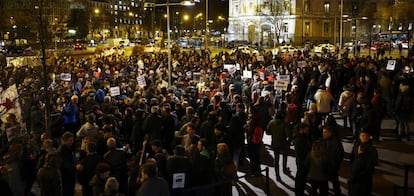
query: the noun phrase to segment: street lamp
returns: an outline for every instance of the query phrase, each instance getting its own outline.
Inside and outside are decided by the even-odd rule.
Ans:
[[[148,2],[144,3],[144,7],[166,7],[167,11],[167,42],[168,60],[168,85],[171,86],[171,76],[172,72],[171,67],[171,44],[170,25],[170,6],[175,6],[179,5],[184,6],[190,6],[194,5],[194,2],[192,1],[182,1],[178,3],[170,3],[169,0],[167,0],[167,3],[165,3],[157,4]]]

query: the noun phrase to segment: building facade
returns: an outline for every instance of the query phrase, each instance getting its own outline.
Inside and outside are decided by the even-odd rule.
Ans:
[[[396,35],[403,34],[409,35],[412,30],[412,17],[409,10],[413,8],[414,4],[412,0],[367,0],[363,1],[359,0],[229,0],[229,23],[227,35],[227,41],[236,40],[246,40],[252,43],[257,43],[261,45],[270,47],[284,43],[291,43],[295,45],[301,45],[306,42],[320,43],[324,42],[335,43],[341,43],[355,41],[368,41],[380,36],[386,35],[395,39],[402,39],[403,36],[396,37]]]

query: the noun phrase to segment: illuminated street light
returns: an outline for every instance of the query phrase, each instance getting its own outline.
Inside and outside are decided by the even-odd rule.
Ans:
[[[186,6],[190,6],[194,5],[194,1],[182,1],[178,3],[170,3],[169,0],[167,0],[167,3],[155,4],[156,3],[146,2],[144,4],[144,8],[147,7],[166,7],[167,11],[167,41],[168,61],[168,85],[170,86],[172,85],[171,80],[171,76],[172,72],[171,67],[171,46],[170,19],[170,6],[179,6],[177,5]]]

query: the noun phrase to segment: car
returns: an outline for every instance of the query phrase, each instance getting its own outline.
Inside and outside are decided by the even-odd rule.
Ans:
[[[354,46],[354,43],[352,42],[347,42],[343,44],[343,48],[346,49],[353,50]]]
[[[239,52],[237,51],[247,54],[257,54],[255,55],[259,54],[259,51],[253,47],[251,46],[240,46],[238,47],[234,49],[233,49],[232,53]]]
[[[103,56],[108,56],[117,55],[115,56],[123,55],[125,54],[125,50],[121,47],[111,47],[113,48],[108,48],[104,49],[102,53],[100,54]]]
[[[235,40],[231,41],[226,44],[226,48],[233,48],[249,44],[249,41],[245,40]]]
[[[332,44],[327,43],[325,44],[320,44],[314,47],[314,52],[317,53],[322,53],[325,48],[328,52],[333,53],[336,51],[336,47]]]
[[[291,54],[291,55],[295,54],[298,50],[298,49],[292,46],[288,45],[284,45],[277,48],[273,49],[272,48],[272,53],[273,55],[286,54]]]
[[[74,49],[77,50],[83,50],[87,48],[80,42],[75,42],[74,45]]]
[[[370,49],[374,51],[375,51],[382,47],[385,50],[391,50],[392,48],[391,44],[388,42],[376,42],[378,43],[374,43],[371,47]]]

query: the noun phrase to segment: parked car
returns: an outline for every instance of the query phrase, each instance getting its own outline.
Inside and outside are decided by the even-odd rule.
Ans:
[[[233,49],[232,53],[239,51],[243,53],[250,54],[257,54],[255,55],[259,54],[259,51],[253,47],[251,46],[240,46],[238,47],[234,49]]]
[[[333,53],[336,51],[336,47],[332,44],[327,43],[325,44],[320,44],[314,47],[314,52],[317,53],[322,53],[325,48],[328,52]]]
[[[87,48],[84,46],[85,45],[80,42],[75,42],[74,45],[74,49],[77,50],[84,50]]]
[[[286,54],[290,54],[292,55],[298,51],[298,49],[297,48],[290,45],[284,45],[282,46],[277,47],[279,48],[272,49],[272,51],[273,55]]]
[[[100,54],[103,56],[107,56],[118,55],[116,56],[120,55],[124,55],[125,54],[125,50],[121,47],[111,47],[113,48],[108,48],[104,49],[102,53]]]
[[[378,43],[374,43],[371,47],[371,50],[375,51],[382,47],[383,48],[385,49],[383,50],[391,50],[392,48],[391,44],[389,43],[391,42],[376,42]]]
[[[249,43],[249,41],[245,40],[235,40],[231,41],[226,44],[226,48],[233,48],[245,45],[248,45]]]

